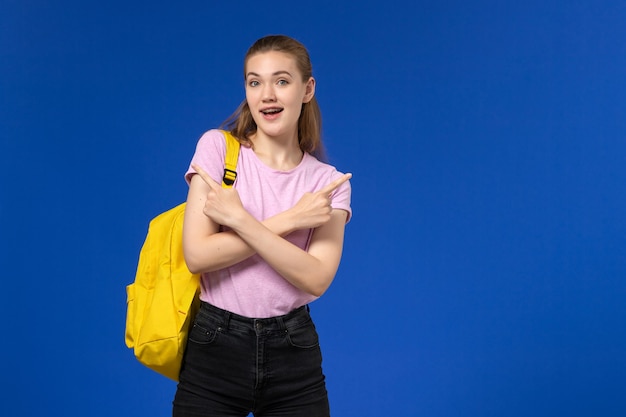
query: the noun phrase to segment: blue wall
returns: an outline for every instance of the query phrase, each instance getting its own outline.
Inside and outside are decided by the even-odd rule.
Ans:
[[[243,98],[242,59],[249,44],[267,33],[287,33],[304,42],[311,51],[331,163],[352,174],[354,219],[349,223],[343,261],[332,289],[311,307],[321,335],[333,416],[624,416],[626,411],[626,9],[620,1],[483,1],[315,2],[119,2],[8,0],[0,4],[0,235],[2,342],[0,414],[7,416],[168,416],[175,385],[138,364],[124,344],[125,286],[131,282],[149,218],[185,199],[184,172],[201,132],[218,125]]]

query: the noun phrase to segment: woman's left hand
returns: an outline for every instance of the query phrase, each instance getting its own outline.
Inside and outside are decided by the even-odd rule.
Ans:
[[[203,209],[203,213],[217,224],[228,226],[231,221],[235,218],[237,214],[245,211],[237,191],[233,188],[224,188],[210,177],[203,169],[196,165],[191,166],[209,187],[209,192],[207,193],[205,205]]]

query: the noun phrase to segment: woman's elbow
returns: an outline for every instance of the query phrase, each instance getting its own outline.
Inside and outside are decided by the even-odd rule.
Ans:
[[[334,278],[334,275],[329,277],[322,277],[314,283],[308,286],[305,290],[309,294],[318,298],[322,296],[326,292],[330,286]]]
[[[202,267],[197,256],[194,255],[192,251],[185,250],[183,251],[184,259],[185,263],[189,271],[193,274],[199,274],[203,272]]]
[[[324,288],[317,288],[309,290],[308,293],[313,296],[317,298],[320,298],[326,291],[328,287]]]
[[[188,270],[193,274],[200,274],[203,272],[199,266],[195,263],[186,259],[186,262],[185,260]]]

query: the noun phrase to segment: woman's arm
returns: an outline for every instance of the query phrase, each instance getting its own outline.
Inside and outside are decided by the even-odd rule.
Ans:
[[[265,222],[259,222],[243,208],[236,190],[222,188],[198,167],[194,167],[198,173],[192,180],[192,187],[194,182],[202,181],[207,185],[194,187],[190,192],[187,209],[191,220],[185,227],[189,234],[197,237],[195,241],[202,241],[201,234],[216,236],[217,224],[222,224],[231,228],[237,235],[229,235],[228,246],[225,245],[226,239],[222,240],[223,246],[214,245],[212,248],[218,256],[229,256],[234,254],[228,251],[241,244],[247,245],[250,251],[258,253],[264,260],[293,285],[310,294],[319,296],[325,292],[334,278],[341,257],[347,212],[343,210],[332,210],[331,205],[330,194],[352,176],[348,173],[316,193],[306,193],[293,208]],[[307,251],[303,250],[284,239],[276,231],[278,226],[272,222],[280,215],[289,219],[289,231],[301,228],[316,228]],[[211,220],[207,223],[211,227],[203,230],[193,229],[195,220],[201,219],[202,214]],[[235,237],[241,238],[241,242],[235,243]],[[189,250],[185,249],[186,257]],[[217,236],[225,234],[219,232]],[[188,244],[192,243],[190,238]]]
[[[186,262],[191,272],[196,273],[208,272],[224,268],[239,262],[251,256],[255,253],[237,234],[231,231],[219,233],[219,225],[205,215],[203,211],[206,203],[206,197],[210,189],[206,182],[198,175],[194,175],[191,179],[184,219],[183,230],[183,249]],[[263,225],[277,235],[285,235],[293,231],[293,221],[289,213],[285,212],[264,221]]]
[[[236,190],[220,188],[201,168],[194,166],[198,174],[191,178],[183,228],[183,248],[186,261],[190,271],[197,273],[212,271],[230,266],[252,256],[256,251],[250,246],[234,231],[218,233],[220,224],[228,225],[226,221],[218,223],[206,212],[218,206],[226,213],[230,214],[229,205],[243,209]],[[296,230],[320,227],[331,219],[329,194],[350,178],[351,174],[347,174],[315,193],[306,193],[294,207],[260,223],[278,237],[286,235]],[[207,196],[211,196],[211,201],[207,201]],[[213,185],[215,189],[210,188],[209,183]]]
[[[347,211],[335,209],[330,215],[330,220],[315,230],[307,252],[303,250],[277,235],[260,222],[244,211],[233,217],[230,227],[254,250],[283,277],[296,287],[306,292],[319,297],[327,290],[334,278],[340,262],[343,246],[344,231]]]

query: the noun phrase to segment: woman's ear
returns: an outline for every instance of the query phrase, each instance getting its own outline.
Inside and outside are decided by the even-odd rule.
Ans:
[[[315,91],[315,79],[311,76],[308,81],[306,83],[305,90],[305,94],[303,98],[303,103],[307,103],[311,101],[314,95]]]

